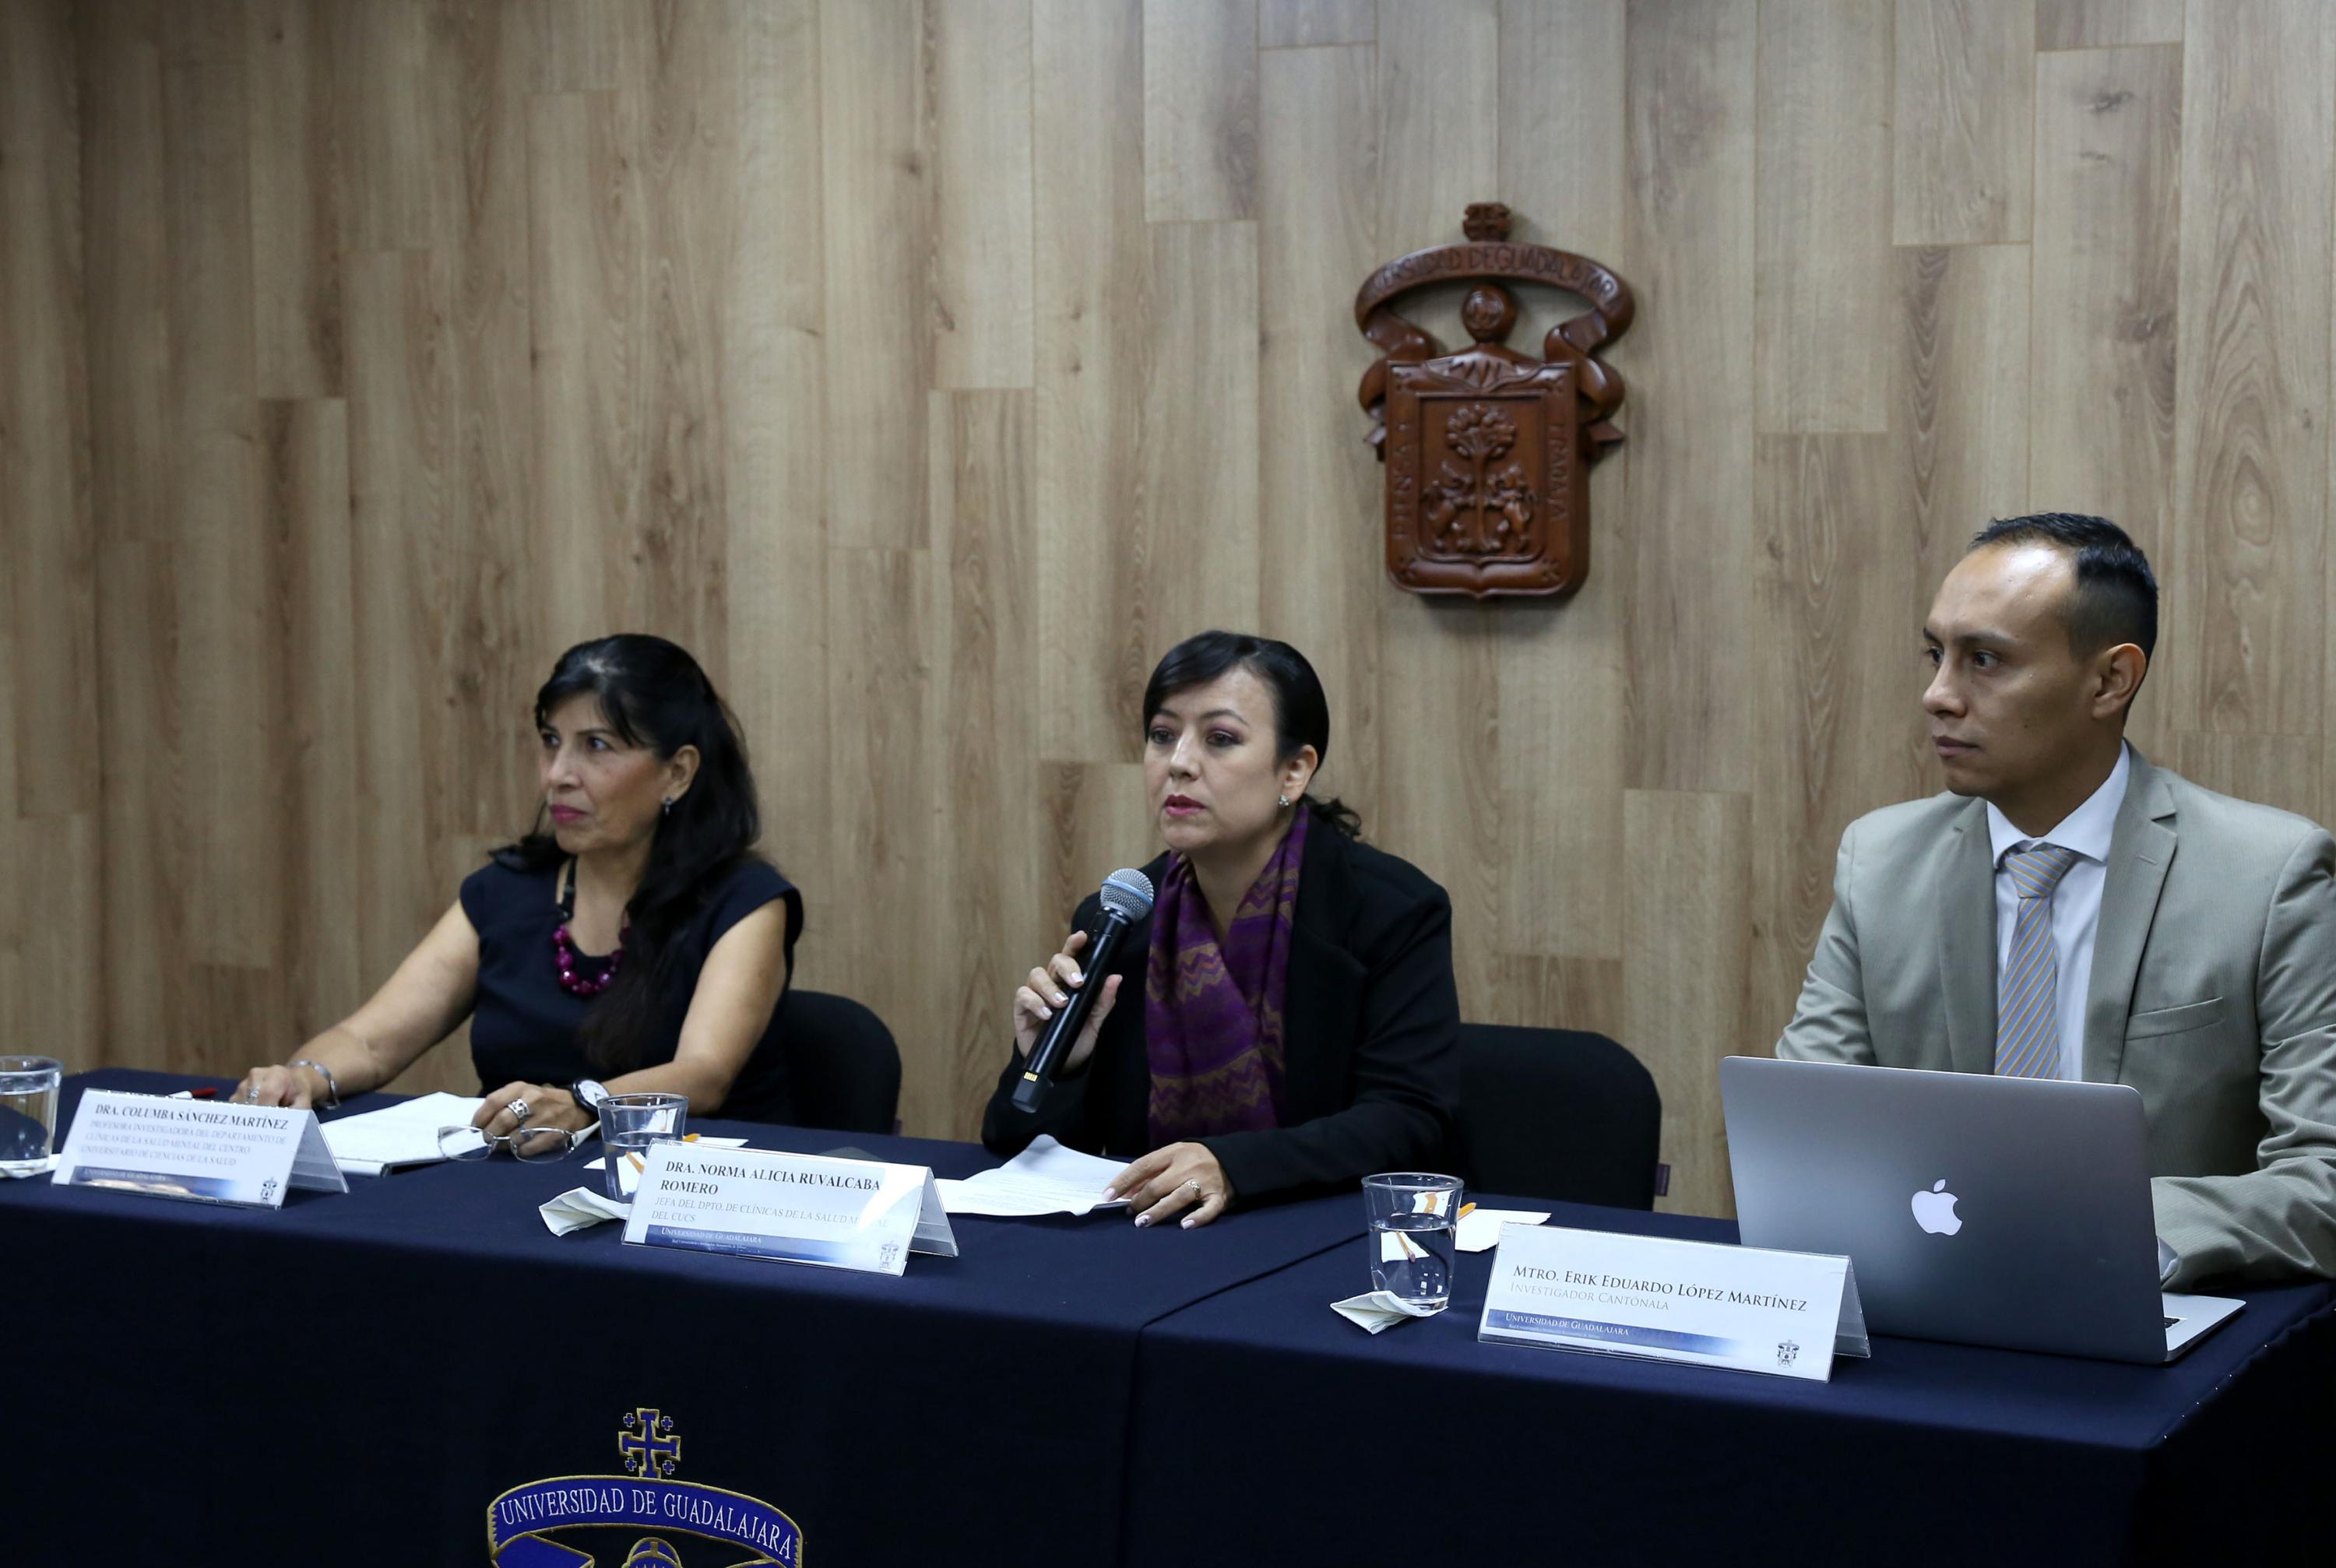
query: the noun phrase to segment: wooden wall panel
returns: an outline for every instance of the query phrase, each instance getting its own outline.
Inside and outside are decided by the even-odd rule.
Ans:
[[[269,597],[283,609],[277,640],[271,652],[285,674],[284,812],[275,823],[284,855],[284,890],[276,937],[294,1031],[306,1037],[338,1021],[368,994],[358,920],[315,920],[315,912],[351,906],[351,846],[360,842],[360,692],[355,629],[345,609],[357,591],[351,521],[346,404],[339,400],[266,401],[260,408],[261,515],[277,571]]]
[[[1138,720],[1131,716],[1157,649],[1147,649],[1137,629],[1135,579],[1119,531],[1140,507],[1144,411],[1153,327],[1148,303],[1152,294],[1142,122],[1124,110],[1144,93],[1144,41],[1143,0],[1034,0],[1034,77],[1049,84],[1034,101],[1036,350],[1039,607],[1042,648],[1039,750],[1047,759],[1134,760]]]
[[[1531,831],[1512,833],[1501,872],[1498,951],[1601,960],[1620,958],[1627,645],[1624,585],[1630,582],[1630,530],[1610,526],[1629,487],[1630,446],[1600,467],[1596,521],[1588,582],[1560,611],[1513,617],[1496,655],[1500,710],[1498,738],[1499,797],[1503,803],[1533,802]],[[1629,276],[1626,148],[1611,129],[1625,120],[1625,11],[1593,0],[1553,5],[1508,2],[1500,10],[1499,188],[1543,242],[1591,256]],[[1583,1011],[1543,1015],[1543,1021],[1590,1029],[1619,1010],[1620,995],[1592,996],[1588,989],[1620,973],[1602,963],[1572,969],[1576,982],[1550,992],[1532,965],[1502,969],[1496,984],[1505,990],[1514,975],[1531,989],[1519,1008],[1540,997],[1582,1003]],[[1555,315],[1583,307],[1569,297]]]
[[[1846,823],[1865,812],[1924,792],[1924,771],[1915,762],[1924,732],[1918,703],[1924,670],[1916,657],[1919,622],[1906,613],[1914,598],[1914,531],[1892,509],[1891,441],[1887,435],[1763,437],[1757,447],[1754,506],[1760,534],[1756,596],[1760,626],[1755,644],[1768,650],[1775,674],[1752,683],[1747,693],[1764,738],[1751,809],[1750,862],[1757,910],[1749,951],[1750,1017],[1781,1019],[1789,1017],[1807,959],[1830,903],[1835,846]]]
[[[1152,221],[1242,219],[1255,217],[1259,71],[1257,50],[1258,0],[1144,0],[1144,163],[1146,219]]]
[[[523,5],[19,0],[0,9],[0,880],[35,891],[0,914],[0,1033],[95,1060],[234,1070],[335,1018],[378,983],[536,800],[526,705],[567,643],[631,626],[689,643],[739,711],[764,788],[768,847],[808,895],[799,980],[866,998],[902,1042],[911,1131],[968,1135],[1002,1051],[1009,992],[1103,874],[1156,850],[1136,744],[1142,683],[1168,644],[1212,622],[1289,635],[1317,661],[1334,705],[1329,786],[1452,891],[1466,1016],[1613,1032],[1650,1062],[1664,1091],[1676,1208],[1728,1206],[1713,1059],[1768,1047],[1786,1019],[1844,820],[1938,783],[1921,740],[1915,631],[1941,576],[1987,518],[2049,505],[2118,516],[2154,553],[2167,625],[2136,735],[2200,782],[2319,814],[2330,808],[2328,572],[2331,23],[2308,0],[1673,0],[1627,7],[1597,0],[529,0]],[[1642,308],[1612,359],[1630,383],[1626,447],[1596,472],[1589,583],[1566,605],[1428,605],[1383,579],[1380,469],[1362,443],[1352,293],[1374,263],[1455,237],[1464,204],[1507,200],[1526,234],[1618,266]],[[970,936],[915,965],[884,940],[942,903]],[[460,1032],[404,1086],[471,1086]]]
[[[1500,657],[1506,622],[1497,607],[1399,593],[1387,596],[1379,624],[1378,797],[1368,803],[1367,832],[1415,862],[1444,885],[1452,899],[1455,968],[1468,996],[1489,998],[1496,984],[1504,843],[1500,799]],[[1497,93],[1451,93],[1452,82],[1498,83],[1500,15],[1493,0],[1434,8],[1383,3],[1377,26],[1382,133],[1377,234],[1385,257],[1402,255],[1451,237],[1465,209],[1498,180],[1500,131]]]
[[[719,354],[726,427],[725,492],[730,516],[726,572],[728,642],[716,684],[739,716],[757,779],[767,842],[782,868],[805,892],[807,930],[822,937],[842,888],[842,863],[830,843],[828,749],[825,469],[823,399],[767,397],[769,385],[816,386],[822,371],[823,266],[816,0],[772,5],[743,0],[736,6],[738,190]],[[831,983],[831,942],[813,939],[798,947],[797,981],[815,988]]]
[[[1899,345],[1893,368],[1890,469],[1896,491],[1891,516],[1913,535],[1913,599],[1904,608],[1909,635],[1902,650],[1911,657],[1919,645],[1914,637],[1940,581],[1985,521],[2027,511],[2029,497],[2029,433],[2031,428],[2029,250],[2027,247],[1904,248],[1897,251]]]
[[[827,277],[824,369],[828,469],[827,505],[832,540],[839,545],[921,549],[925,543],[925,392],[932,381],[927,265],[931,200],[927,179],[931,159],[921,36],[925,0],[822,0],[818,18],[823,232]]]
[[[1891,203],[1891,20],[1872,0],[1812,0],[1805,5],[1760,6],[1757,51],[1757,181],[1755,268],[1757,427],[1765,432],[1879,432],[1886,416],[1888,266],[1886,239]]]
[[[249,140],[256,392],[272,397],[330,397],[341,392],[342,326],[337,257],[343,232],[334,116],[340,97],[326,15],[301,0],[254,0],[246,12],[246,55],[269,88],[251,97]]]
[[[2032,158],[2035,17],[2027,0],[1899,0],[1895,15],[1893,241],[1900,246],[2018,242],[2029,238]]]
[[[90,514],[91,448],[80,152],[81,132],[73,20],[67,6],[40,3],[0,11],[0,209],[9,216],[0,238],[0,657],[11,689],[0,715],[0,877],[14,894],[0,919],[0,981],[15,990],[0,1007],[0,1025],[15,1049],[54,1054],[75,1067],[98,1060],[103,987],[99,823],[102,807],[102,741],[98,720],[97,550]]]
[[[1375,43],[1377,0],[1260,0],[1259,43],[1261,48],[1297,47]]]
[[[529,161],[528,35],[522,10],[480,5],[462,10],[453,47],[459,64],[462,163],[452,256],[452,427],[448,502],[460,563],[451,584],[450,612],[436,628],[438,659],[450,677],[447,813],[457,830],[508,842],[532,814],[521,809],[537,789],[529,702],[551,663],[550,611],[540,589],[533,472],[535,398]]]
[[[1377,732],[1378,609],[1386,583],[1377,542],[1384,472],[1363,440],[1364,420],[1319,417],[1319,411],[1351,407],[1357,382],[1375,355],[1341,302],[1377,263],[1377,104],[1375,52],[1366,47],[1271,50],[1261,63],[1259,248],[1260,339],[1259,427],[1273,434],[1260,443],[1260,628],[1303,649],[1321,677],[1331,706],[1331,746],[1318,788],[1362,805],[1380,798],[1377,751],[1367,742]]]
[[[1033,385],[1033,57],[1030,0],[978,0],[935,6],[928,14],[930,71],[934,80],[933,298],[935,385],[946,387],[1027,387]]]
[[[267,641],[276,606],[254,587],[270,579],[258,504],[253,322],[254,275],[248,169],[251,85],[243,19],[232,7],[172,7],[163,20],[164,233],[171,259],[166,287],[170,345],[171,492],[165,502],[183,548],[176,559],[180,605],[176,696],[199,721],[183,726],[176,817],[185,840],[190,905],[207,912],[182,933],[189,960],[264,969],[276,963],[283,869],[272,816],[254,804],[267,800],[283,732],[280,669]]]
[[[2036,0],[2037,47],[2047,51],[2181,43],[2184,37],[2185,0]]]
[[[2180,241],[2183,202],[2180,134],[2183,64],[2180,50],[2149,47],[2042,54],[2037,63],[2037,226],[2029,272],[2034,301],[2028,384],[2033,416],[2028,437],[2030,499],[2039,510],[2079,510],[2116,518],[2157,564],[2162,588],[2161,636],[2172,630],[2195,582],[2173,568]],[[2136,704],[2134,738],[2145,750],[2156,751],[2166,732],[2173,684],[2161,672]],[[2169,662],[2185,657],[2178,637],[2162,644]]]
[[[1631,869],[1624,897],[1626,963],[1621,1036],[1650,1066],[1662,1100],[1661,1157],[1672,1167],[1669,1195],[1660,1206],[1683,1213],[1728,1214],[1734,1208],[1717,1077],[1717,1060],[1727,1054],[1769,1049],[1776,1032],[1747,1018],[1751,928],[1743,915],[1752,897],[1750,812],[1743,794],[1630,791],[1624,797],[1625,853]]]
[[[1135,514],[1122,521],[1118,541],[1134,575],[1134,629],[1149,662],[1183,636],[1211,626],[1253,627],[1259,615],[1258,472],[1258,284],[1255,224],[1165,224],[1153,229],[1150,270],[1153,336],[1144,357],[1148,370],[1141,408]],[[1130,702],[1119,720],[1131,732],[1141,723]]]
[[[2319,734],[2325,659],[2288,656],[2284,649],[2326,647],[2331,193],[2331,77],[2336,74],[2336,14],[2315,3],[2205,5],[2185,45],[2175,494],[2185,523],[2172,541],[2167,574],[2183,585],[2175,607],[2172,703],[2175,726],[2223,733]]]
[[[1629,466],[1621,525],[1630,540],[1626,581],[1629,702],[1624,743],[1625,784],[1639,789],[1740,789],[1748,787],[1753,732],[1737,676],[1751,627],[1741,586],[1751,570],[1752,524],[1742,501],[1751,471],[1753,424],[1754,78],[1756,7],[1745,0],[1705,0],[1700,4],[1635,9],[1628,16],[1627,145],[1631,200],[1624,251],[1643,316],[1664,328],[1627,338],[1615,357],[1630,379]]]
[[[1019,391],[933,394],[930,510],[934,565],[946,570],[933,606],[947,639],[937,646],[938,708],[947,735],[935,784],[948,797],[970,802],[1032,802],[1041,787],[1041,765],[1027,745],[1038,690],[1027,677],[1037,657],[1030,471],[1035,451],[1033,393]],[[930,989],[944,990],[947,1008],[928,1053],[941,1067],[939,1089],[944,1109],[981,1103],[994,1084],[1011,1030],[998,981],[1055,950],[1045,946],[1061,918],[1042,903],[1042,823],[1032,811],[1008,809],[936,858],[948,871],[934,889],[947,903],[931,913],[959,928],[962,939],[930,970]]]

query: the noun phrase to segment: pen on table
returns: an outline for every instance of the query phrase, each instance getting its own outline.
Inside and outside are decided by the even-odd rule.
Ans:
[[[1463,1204],[1456,1213],[1455,1217],[1455,1222],[1459,1219],[1464,1219],[1477,1207],[1474,1202],[1467,1202]]]
[[[166,1097],[179,1098],[207,1099],[215,1097],[217,1091],[213,1086],[202,1086],[196,1088],[178,1091]]]
[[[645,1172],[645,1160],[642,1154],[628,1151],[625,1156],[637,1171]],[[678,1141],[686,1143],[698,1141],[699,1135],[696,1133],[685,1134]]]

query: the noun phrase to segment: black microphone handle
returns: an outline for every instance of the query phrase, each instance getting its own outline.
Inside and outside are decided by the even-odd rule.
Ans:
[[[1103,927],[1087,946],[1085,959],[1079,960],[1085,982],[1067,991],[1067,1001],[1057,1010],[1035,1044],[1011,1096],[1014,1107],[1024,1112],[1035,1110],[1054,1079],[1058,1063],[1073,1047],[1107,975],[1114,947],[1132,923],[1117,911],[1105,910]]]

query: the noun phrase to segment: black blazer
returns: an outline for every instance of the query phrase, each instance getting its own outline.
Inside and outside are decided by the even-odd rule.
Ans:
[[[1450,942],[1450,904],[1445,891],[1407,862],[1345,836],[1320,820],[1309,825],[1296,903],[1284,1001],[1285,1126],[1202,1138],[1220,1162],[1239,1201],[1350,1184],[1376,1171],[1430,1168],[1443,1158],[1455,1098],[1458,1010]],[[1025,1066],[1017,1048],[986,1108],[984,1144],[1001,1155],[1017,1152],[1041,1132],[1087,1152],[1130,1160],[1151,1150],[1144,986],[1151,937],[1149,920],[1130,930],[1113,969],[1123,977],[1119,995],[1083,1073],[1058,1080],[1035,1112],[1018,1112],[1010,1102]],[[1100,923],[1099,898],[1092,894],[1077,911],[1077,928],[1093,931]],[[1144,869],[1158,886],[1168,858],[1163,854]]]

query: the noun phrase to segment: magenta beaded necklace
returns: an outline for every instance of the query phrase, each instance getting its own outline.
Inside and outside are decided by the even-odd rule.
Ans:
[[[607,967],[599,976],[588,978],[579,974],[580,956],[573,944],[568,922],[573,918],[574,895],[574,862],[571,859],[562,869],[556,900],[560,918],[552,938],[560,986],[572,995],[588,1000],[605,991],[615,979],[625,953],[625,938],[629,929],[628,914],[620,929],[618,946],[608,958]]]

